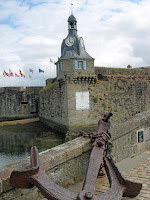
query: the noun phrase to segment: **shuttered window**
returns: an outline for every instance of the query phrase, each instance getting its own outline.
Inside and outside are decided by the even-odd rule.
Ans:
[[[86,70],[86,61],[75,61],[75,69],[82,69]]]
[[[61,72],[62,70],[62,62],[58,63],[58,72]]]
[[[78,63],[79,62],[75,61],[75,69],[78,69]]]
[[[60,62],[60,71],[62,71],[62,62]]]

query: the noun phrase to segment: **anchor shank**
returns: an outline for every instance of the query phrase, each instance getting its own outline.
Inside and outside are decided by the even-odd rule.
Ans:
[[[96,181],[98,174],[100,166],[103,160],[104,149],[102,148],[100,148],[96,146],[94,146],[92,150],[89,162],[89,164],[85,180],[85,182],[83,190],[93,192],[91,193],[95,193],[96,187]]]
[[[96,186],[96,181],[100,167],[100,166],[103,161],[103,156],[105,149],[106,148],[100,148],[97,146],[93,146],[91,153],[88,167],[84,184],[83,189],[79,194],[78,196],[78,200],[84,200],[89,199],[91,198],[86,198],[87,194],[89,196],[93,196],[93,197],[95,196]]]

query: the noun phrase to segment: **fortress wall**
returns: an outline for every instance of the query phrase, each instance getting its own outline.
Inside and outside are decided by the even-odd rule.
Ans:
[[[80,137],[53,148],[40,153],[40,159],[49,177],[56,183],[64,187],[67,187],[79,181],[84,178],[88,164],[90,152],[92,146],[90,140],[86,138]],[[111,124],[111,130],[112,139],[111,141],[113,145],[111,154],[114,160],[119,161],[125,158],[134,156],[142,151],[150,150],[150,111],[149,111],[135,115],[132,119],[125,122],[117,125]],[[24,200],[28,199],[37,200],[46,200],[39,192],[37,188],[29,189],[14,189],[10,188],[9,180],[11,172],[15,169],[18,170],[28,169],[30,166],[30,162],[29,158],[18,162],[14,163],[7,166],[0,170],[0,200]],[[143,130],[144,136],[144,141],[140,143],[138,142],[137,133],[138,130]]]
[[[126,68],[114,68],[110,67],[112,68],[108,67],[97,67],[96,65],[95,69],[95,73],[97,74],[110,75],[119,75],[117,74],[124,75],[148,75],[149,77],[150,73],[150,67],[133,68],[130,69]]]
[[[20,119],[37,116],[38,110],[38,100],[39,94],[38,96],[39,91],[44,87],[27,87],[26,89],[22,87],[3,87],[5,88],[0,88],[0,121],[9,120]]]
[[[133,75],[120,75],[122,74],[109,75],[105,73],[101,75],[101,79],[97,79],[95,83],[80,79],[79,81],[73,80],[72,82],[71,80],[67,82],[68,102],[68,109],[69,123],[70,133],[71,131],[75,132],[75,129],[80,129],[86,130],[90,126],[97,126],[97,123],[101,115],[109,111],[113,112],[112,123],[118,124],[126,121],[130,119],[138,113],[148,110],[150,107],[150,80],[147,75],[139,75],[141,76]],[[89,109],[76,110],[76,92],[81,92],[83,91],[89,91]]]
[[[107,76],[107,80],[98,80],[94,85],[89,88],[91,101],[90,108],[91,109],[90,114],[90,118],[97,120],[101,114],[106,113],[104,112],[110,111],[114,114],[113,118],[113,122],[116,123],[120,123],[125,121],[129,119],[136,114],[147,110],[150,106],[150,93],[149,89],[150,85],[150,81],[143,77],[139,77],[134,79],[132,77],[128,77],[117,75],[119,76],[112,76],[110,77]],[[94,98],[97,98],[97,101],[94,101]]]
[[[88,125],[88,126],[93,125],[92,121],[89,117],[90,113],[90,109],[80,110],[76,110],[76,92],[88,91],[89,89],[89,83],[87,81],[83,82],[79,81],[75,83],[73,80],[73,82],[69,81],[67,84],[68,98],[68,107],[69,125],[71,127],[77,127]]]
[[[103,68],[95,68],[97,76],[98,78],[98,74],[102,74],[97,81],[97,83],[90,88],[91,98],[98,97],[98,102],[91,101],[92,114],[93,118],[98,116],[107,111],[110,111],[114,113],[113,120],[114,123],[118,123],[123,122],[129,119],[136,114],[148,110],[150,107],[150,68],[138,69],[123,69]]]
[[[80,129],[86,130],[90,127],[97,126],[97,122],[100,116],[106,112],[111,111],[114,115],[112,120],[114,124],[118,124],[126,121],[130,119],[135,115],[144,111],[148,110],[150,107],[150,68],[139,68],[135,69],[115,68],[95,67],[95,75],[83,74],[79,72],[74,74],[67,74],[61,77],[58,77],[56,82],[52,84],[52,89],[51,87],[49,91],[45,91],[40,98],[40,119],[51,127],[57,130],[61,130],[65,133],[69,129],[68,135],[78,134]],[[83,109],[77,110],[76,107],[76,92],[89,92],[89,109]],[[92,68],[92,62],[87,64],[91,64]]]
[[[150,150],[150,110],[137,114],[129,120],[126,121],[126,122],[118,124],[112,124],[110,129],[111,135],[112,133],[112,138],[111,140],[113,145],[111,154],[113,158],[115,161],[119,161],[128,157],[130,157],[134,156],[139,153],[146,150]],[[139,142],[138,139],[138,133],[139,131],[143,131],[143,142]]]
[[[52,87],[46,88],[40,93],[40,98],[39,105],[40,103],[39,110],[39,116],[41,120],[55,130],[66,132],[68,125],[68,115],[67,96],[67,88],[66,84],[62,81],[63,82],[57,82],[53,83]]]

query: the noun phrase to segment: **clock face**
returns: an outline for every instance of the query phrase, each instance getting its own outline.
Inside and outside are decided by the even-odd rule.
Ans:
[[[65,44],[68,46],[72,46],[74,43],[74,38],[73,37],[69,37],[65,40]]]

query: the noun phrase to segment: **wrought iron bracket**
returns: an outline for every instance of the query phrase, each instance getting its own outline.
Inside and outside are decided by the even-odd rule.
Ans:
[[[31,148],[31,168],[27,170],[19,171],[13,171],[10,178],[10,183],[12,187],[17,188],[31,188],[35,186],[38,188],[43,196],[49,200],[109,200],[120,200],[124,197],[134,197],[138,195],[142,187],[142,183],[137,183],[124,179],[114,163],[112,159],[105,156],[105,152],[107,151],[108,146],[108,140],[110,136],[108,132],[110,125],[108,119],[113,115],[110,113],[106,113],[108,114],[102,116],[98,123],[99,127],[98,131],[92,135],[84,133],[84,136],[88,136],[94,139],[93,145],[89,161],[89,163],[83,188],[79,193],[74,193],[54,183],[46,174],[45,170],[40,161],[39,156],[38,150],[35,146]],[[100,167],[104,161],[104,165],[110,185],[110,189],[106,192],[101,194],[95,195],[96,187],[96,181]]]

